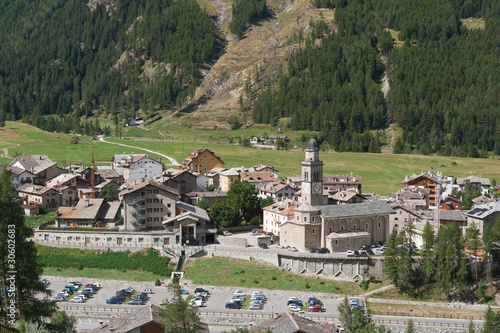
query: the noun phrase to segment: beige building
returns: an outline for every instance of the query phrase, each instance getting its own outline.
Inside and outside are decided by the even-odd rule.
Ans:
[[[83,227],[103,227],[111,223],[115,224],[121,222],[120,217],[120,202],[107,202],[103,199],[81,199],[75,207],[60,207],[55,215],[55,223],[56,227],[72,226]]]
[[[58,191],[49,187],[29,184],[25,184],[17,189],[19,197],[23,204],[36,205],[47,211],[54,211],[59,207],[60,199],[60,195]]]
[[[301,197],[294,211],[294,219],[283,223],[279,227],[280,244],[286,246],[293,246],[302,251],[315,247],[325,247],[334,252],[359,249],[361,246],[380,241],[386,241],[389,235],[389,214],[394,212],[389,205],[382,201],[342,205],[327,205],[327,197],[323,195],[323,163],[319,159],[319,147],[316,141],[312,137],[306,145],[305,154],[305,160],[301,162],[302,170]]]
[[[10,171],[13,185],[16,188],[26,183],[30,183],[36,185],[42,185],[47,181],[59,175],[65,171],[58,167],[56,162],[52,162],[46,155],[24,155],[16,157],[5,167]]]
[[[139,230],[143,229],[152,230],[163,230],[162,222],[165,218],[169,218],[175,216],[175,202],[178,200],[179,192],[171,188],[150,180],[147,180],[135,186],[126,189],[120,192],[119,197],[123,199],[124,211],[124,230]]]
[[[219,179],[220,191],[228,192],[235,180],[240,180],[240,173],[242,172],[246,172],[247,170],[243,167],[239,168],[233,168],[219,173]]]
[[[188,170],[192,172],[196,172],[204,174],[211,170],[215,168],[219,168],[223,167],[223,161],[208,149],[203,147],[202,148],[198,148],[185,158],[182,164],[181,168]]]
[[[293,221],[294,217],[294,212],[296,205],[296,201],[289,199],[284,200],[276,202],[269,206],[263,208],[263,229],[268,232],[272,232],[274,235],[279,236],[280,234],[280,228],[282,224],[286,222]]]

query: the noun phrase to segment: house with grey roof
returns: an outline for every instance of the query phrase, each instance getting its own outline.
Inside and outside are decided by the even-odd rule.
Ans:
[[[469,226],[474,222],[482,235],[484,231],[484,228],[488,225],[493,225],[499,217],[500,213],[500,201],[494,202],[476,206],[472,209],[466,212],[465,214],[467,218],[467,226]]]
[[[151,304],[138,309],[137,310],[117,318],[112,318],[108,323],[102,323],[99,327],[94,329],[92,333],[165,333],[166,331],[163,323],[164,321],[161,315],[162,308],[158,306]],[[199,333],[209,333],[210,331],[207,324],[202,323],[198,323]]]
[[[482,195],[487,195],[489,191],[490,183],[490,182],[489,178],[484,178],[480,176],[474,176],[473,172],[471,171],[469,176],[464,178],[457,178],[456,180],[457,190],[463,192],[465,189],[466,184],[470,184],[470,185],[474,191],[479,193]]]
[[[335,325],[330,323],[320,323],[290,312],[285,312],[257,326],[251,328],[250,332],[258,332],[265,331],[269,329],[274,333],[330,333],[335,332]]]
[[[217,229],[215,225],[210,219],[206,211],[198,207],[180,201],[175,204],[177,214],[169,218],[165,219],[162,223],[166,231],[171,233],[170,244],[200,245],[211,244],[215,243],[215,236],[217,232]]]
[[[16,188],[23,184],[30,183],[36,185],[42,185],[47,181],[59,175],[65,171],[57,166],[56,162],[51,161],[49,157],[45,155],[23,155],[15,157],[5,168],[10,171],[13,185]]]
[[[103,199],[81,199],[75,207],[59,207],[54,217],[56,227],[72,226],[81,227],[97,227],[106,226],[112,224],[114,226],[121,223],[120,202],[107,202]]]

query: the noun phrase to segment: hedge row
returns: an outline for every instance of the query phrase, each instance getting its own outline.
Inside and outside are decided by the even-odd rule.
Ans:
[[[146,271],[163,276],[169,276],[172,270],[168,268],[169,257],[160,257],[158,251],[149,248],[148,250],[139,252],[131,253],[129,251],[119,252],[113,252],[109,251],[98,253],[86,253],[83,251],[75,255],[58,253],[50,253],[50,251],[44,251],[38,256],[39,263],[47,267],[68,268],[75,268],[79,269],[86,268],[113,269],[124,270],[141,270]]]

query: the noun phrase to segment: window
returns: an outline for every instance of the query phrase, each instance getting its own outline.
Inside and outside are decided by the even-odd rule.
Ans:
[[[308,172],[304,172],[304,177],[305,181],[308,181]]]
[[[170,202],[169,204],[168,202],[167,207],[170,208],[171,206]]]
[[[329,231],[331,234],[333,231],[333,230],[330,226]]]
[[[353,230],[356,230],[356,225],[353,225]]]
[[[315,217],[313,215],[311,219],[312,219],[312,222],[315,222]]]
[[[378,226],[380,229],[381,227],[381,223],[379,221]]]
[[[342,231],[344,231],[344,227],[342,225],[341,230]]]
[[[128,238],[127,241],[128,242],[132,242],[132,238]]]
[[[335,240],[335,245],[338,245],[338,240]]]
[[[396,216],[394,220],[397,221],[398,221],[398,218]]]
[[[307,218],[308,217],[304,216],[304,222],[307,222]]]
[[[159,238],[154,238],[153,241],[154,243],[158,243],[159,242]]]
[[[143,238],[139,238],[138,241],[140,243],[141,243],[145,240]]]
[[[365,224],[365,229],[368,229],[368,224]]]
[[[112,240],[112,238],[107,238],[107,242],[111,242]]]
[[[312,229],[312,234],[315,234],[315,228]]]
[[[299,216],[297,216],[297,221],[299,221]]]

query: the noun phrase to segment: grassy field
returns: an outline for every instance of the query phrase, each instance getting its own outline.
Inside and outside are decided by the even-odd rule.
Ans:
[[[185,278],[192,280],[193,283],[205,284],[219,286],[229,286],[255,288],[261,288],[281,290],[309,291],[314,292],[328,292],[333,293],[355,295],[366,292],[360,288],[358,283],[339,281],[324,280],[313,277],[305,277],[282,271],[277,267],[251,261],[241,260],[223,257],[214,257],[212,258],[202,258],[196,259],[192,264],[185,266]],[[368,291],[380,288],[386,284],[379,281],[370,284]]]
[[[363,192],[387,194],[400,188],[405,175],[431,170],[435,172],[440,171],[445,175],[452,173],[457,177],[467,176],[472,171],[485,177],[500,179],[500,162],[497,158],[483,159],[414,155],[372,154],[366,153],[338,153],[322,151],[319,158],[324,162],[324,175],[344,174],[352,172],[363,177]],[[171,141],[140,141],[108,138],[108,141],[149,149],[172,156],[179,162],[194,149],[203,146],[211,150],[224,161],[226,168],[242,166],[250,167],[258,163],[274,165],[279,171],[280,176],[284,178],[301,172],[300,163],[304,157],[303,151],[283,151],[261,150],[226,144],[213,143],[232,137],[248,137],[252,134],[262,135],[277,135],[264,126],[234,131],[215,130],[211,131],[195,131],[186,126],[162,127],[161,132]],[[7,122],[7,126],[0,129],[0,152],[8,147],[8,156],[0,158],[0,164],[7,164],[15,154],[45,154],[60,164],[64,160],[71,160],[73,164],[78,163],[90,164],[90,157],[92,151],[98,164],[109,164],[113,154],[130,153],[145,153],[139,149],[126,147],[91,141],[89,137],[81,137],[82,144],[69,144],[73,136],[59,133],[49,133],[25,124],[14,122]],[[282,134],[291,137],[293,141],[298,142],[303,133],[309,138],[310,132],[285,132]],[[145,131],[139,128],[134,131]]]

